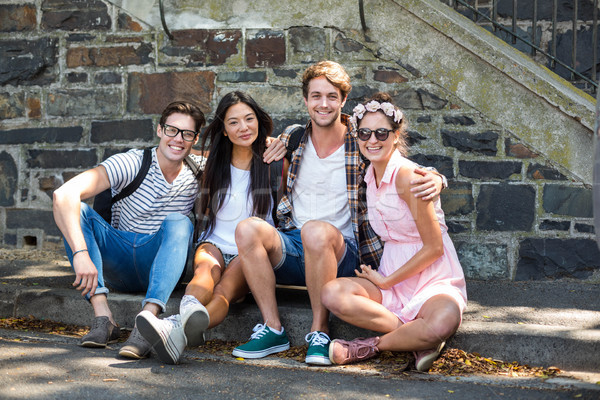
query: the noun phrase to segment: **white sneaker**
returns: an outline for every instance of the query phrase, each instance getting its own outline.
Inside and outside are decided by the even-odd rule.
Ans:
[[[185,348],[187,341],[182,327],[180,315],[174,315],[164,319],[159,319],[148,310],[139,313],[136,317],[136,325],[140,333],[151,345],[161,360],[168,364],[178,364],[182,353]]]
[[[192,296],[186,295],[183,299],[180,307],[181,319],[188,346],[195,347],[204,344],[204,333],[209,326],[210,318],[207,309],[196,299]]]

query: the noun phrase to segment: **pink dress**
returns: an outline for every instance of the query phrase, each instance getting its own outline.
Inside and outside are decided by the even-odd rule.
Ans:
[[[416,164],[402,156],[396,150],[390,159],[378,189],[375,178],[373,166],[369,166],[366,173],[368,214],[370,223],[374,230],[385,243],[379,271],[383,276],[389,276],[416,254],[423,244],[408,206],[398,195],[395,182],[397,172],[404,166],[414,170]],[[452,296],[458,304],[462,313],[466,307],[467,298],[464,274],[451,239],[448,235],[439,198],[433,203],[442,234],[444,254],[423,271],[395,285],[390,289],[382,291],[382,304],[396,315],[404,323],[414,320],[423,304],[430,298],[439,294],[446,294]]]

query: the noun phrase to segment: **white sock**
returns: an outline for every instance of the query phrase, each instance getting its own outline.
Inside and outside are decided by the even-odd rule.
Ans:
[[[197,304],[201,304],[194,296],[190,295],[184,295],[180,303],[180,314],[184,314],[185,310],[189,308],[191,306]]]
[[[275,330],[274,328],[268,327],[271,331],[279,335],[283,334],[284,329],[282,325],[281,330]]]

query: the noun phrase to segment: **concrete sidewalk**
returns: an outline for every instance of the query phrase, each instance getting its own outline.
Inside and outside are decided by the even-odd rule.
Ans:
[[[516,361],[533,366],[553,366],[570,371],[600,372],[600,284],[564,280],[548,282],[467,281],[469,301],[460,329],[447,345],[508,362]],[[0,317],[32,315],[37,318],[89,326],[93,316],[91,307],[71,285],[74,276],[66,259],[60,256],[55,259],[36,260],[35,256],[27,259],[0,259]],[[311,315],[308,294],[304,290],[277,289],[282,319],[293,346],[304,344],[304,337],[310,327]],[[258,309],[249,294],[243,302],[233,305],[227,318],[221,325],[207,332],[206,339],[247,340],[255,324],[262,322]],[[142,295],[111,293],[109,299],[116,320],[122,327],[131,328],[136,314],[140,311]],[[331,337],[351,338],[370,334],[332,317]],[[168,303],[168,313],[176,313],[184,289],[178,288]]]

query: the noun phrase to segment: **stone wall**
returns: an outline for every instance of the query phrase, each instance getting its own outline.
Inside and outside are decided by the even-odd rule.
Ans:
[[[156,143],[154,129],[160,111],[173,99],[195,100],[209,117],[220,98],[233,89],[247,90],[273,117],[277,134],[289,123],[304,122],[307,117],[300,91],[300,77],[307,64],[325,58],[337,60],[349,70],[354,86],[345,109],[348,113],[354,105],[380,89],[391,93],[410,121],[411,157],[420,163],[434,166],[450,179],[450,188],[444,191],[442,199],[448,225],[467,276],[474,279],[526,280],[563,278],[593,279],[600,265],[600,254],[593,239],[591,188],[565,165],[544,155],[462,97],[429,79],[423,65],[406,62],[407,56],[398,52],[392,57],[373,50],[373,39],[363,38],[355,29],[336,26],[297,26],[267,24],[263,27],[173,29],[171,41],[158,26],[142,21],[133,14],[106,1],[46,0],[34,2],[0,2],[0,244],[19,247],[61,242],[52,215],[52,191],[73,176],[117,152]],[[504,85],[518,85],[507,77]]]

